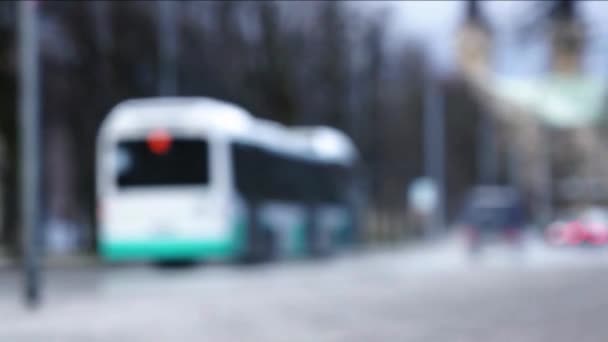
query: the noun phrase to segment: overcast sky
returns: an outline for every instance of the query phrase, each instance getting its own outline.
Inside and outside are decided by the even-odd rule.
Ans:
[[[361,2],[361,6],[371,9],[392,8],[393,20],[390,24],[389,45],[398,46],[401,41],[408,38],[422,39],[430,47],[434,63],[441,71],[449,71],[453,66],[454,30],[461,22],[465,3],[458,1],[426,1],[369,1]],[[524,46],[515,42],[511,31],[515,24],[525,20],[532,20],[532,8],[538,5],[531,1],[504,1],[495,0],[481,2],[483,12],[499,34],[495,54],[495,65],[498,72],[508,74],[526,74],[542,72],[546,59],[547,49],[540,42]],[[584,20],[592,25],[589,52],[586,57],[586,69],[593,74],[608,75],[608,1],[596,0],[598,1],[581,1],[578,6],[580,13]]]

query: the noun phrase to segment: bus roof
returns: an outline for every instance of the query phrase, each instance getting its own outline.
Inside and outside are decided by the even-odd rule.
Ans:
[[[354,145],[348,137],[340,131],[333,128],[321,126],[305,127],[287,127],[277,122],[253,117],[248,111],[237,105],[223,101],[206,97],[158,97],[126,100],[115,106],[101,126],[99,135],[118,134],[122,131],[156,128],[160,126],[177,127],[192,130],[199,129],[223,135],[231,139],[265,147],[276,151],[329,162],[352,163],[357,157]]]

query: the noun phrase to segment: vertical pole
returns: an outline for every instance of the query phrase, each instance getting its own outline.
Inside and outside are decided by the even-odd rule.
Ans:
[[[507,147],[507,165],[508,177],[510,185],[515,188],[519,190],[521,187],[519,172],[520,172],[519,156],[516,144],[509,144]]]
[[[96,39],[95,43],[98,45],[99,52],[106,53],[112,46],[112,30],[111,13],[110,13],[112,4],[105,1],[93,1],[90,3],[93,16]]]
[[[445,198],[444,149],[445,136],[444,131],[444,121],[443,112],[444,108],[443,98],[439,88],[435,80],[432,76],[433,72],[429,70],[429,77],[427,77],[426,82],[423,125],[424,139],[424,167],[425,175],[434,181],[438,194],[438,202],[431,218],[426,227],[427,234],[431,236],[435,236],[444,228]]]
[[[39,184],[40,160],[39,149],[40,145],[39,138],[40,127],[39,118],[39,54],[37,12],[37,2],[28,0],[18,2],[18,14],[19,18],[18,29],[20,69],[19,74],[19,107],[21,175],[21,216],[23,252],[24,290],[25,302],[30,307],[36,307],[40,300],[40,241],[39,200],[40,188]]]
[[[158,0],[159,28],[159,89],[158,91],[161,96],[169,96],[177,94],[177,51],[178,47],[177,40],[178,36],[177,33],[176,10],[177,2],[170,0]]]
[[[482,112],[478,128],[478,164],[479,182],[483,184],[492,184],[497,182],[498,178],[498,149],[496,145],[494,124],[493,119],[487,112]]]
[[[551,129],[541,124],[540,133],[542,137],[541,144],[543,160],[542,166],[543,180],[542,204],[542,214],[541,216],[542,224],[547,224],[553,216],[553,187],[552,152],[551,138],[552,134]]]

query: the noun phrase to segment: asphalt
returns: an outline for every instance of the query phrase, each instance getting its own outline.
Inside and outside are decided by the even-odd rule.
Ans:
[[[521,253],[498,246],[489,248],[478,259],[470,260],[457,239],[449,239],[431,244],[402,246],[337,256],[325,260],[280,262],[250,267],[238,267],[231,265],[207,265],[178,269],[161,269],[145,265],[51,269],[45,275],[45,294],[43,306],[35,311],[26,311],[20,300],[20,278],[16,271],[0,270],[0,341],[431,341],[519,341],[595,341],[602,342],[608,339],[608,295],[608,249],[551,249],[532,237]]]

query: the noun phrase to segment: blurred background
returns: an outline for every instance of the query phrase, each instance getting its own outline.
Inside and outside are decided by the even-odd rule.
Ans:
[[[40,225],[50,289],[46,314],[32,316],[18,308],[18,271],[24,233],[19,215],[20,186],[19,69],[25,59],[19,55],[19,1],[0,1],[0,312],[14,313],[13,331],[0,322],[0,338],[57,336],[58,340],[84,340],[88,337],[133,338],[236,340],[246,335],[258,340],[343,340],[371,340],[375,331],[381,340],[572,341],[582,329],[587,341],[601,341],[608,333],[599,317],[606,312],[602,293],[608,256],[603,246],[608,243],[607,85],[608,61],[608,1],[31,1],[37,24],[39,50],[40,182]],[[101,124],[113,107],[125,99],[201,95],[237,104],[258,117],[290,126],[330,126],[350,137],[359,154],[355,177],[358,238],[350,253],[312,264],[279,263],[250,269],[205,265],[175,272],[138,265],[107,266],[98,256],[95,183],[96,138]],[[167,319],[153,307],[168,315],[183,306],[197,315],[175,323],[168,318],[165,332],[157,334],[147,324]],[[217,306],[203,317],[223,322],[214,325],[216,336],[197,326],[200,312],[208,309],[205,299]],[[239,285],[255,292],[276,287],[275,298],[249,302]],[[124,300],[133,300],[135,309],[122,321],[112,315]],[[218,289],[229,298],[231,288],[238,293],[243,306],[210,296]],[[74,315],[85,315],[94,307],[97,324],[75,324]],[[162,302],[151,294],[171,290],[177,302]],[[592,317],[580,331],[569,322],[580,316]],[[145,287],[158,284],[148,292],[124,290],[134,283]],[[477,299],[469,319],[454,319]],[[280,322],[283,312],[294,313],[288,321],[268,327],[269,322]],[[261,308],[269,312],[256,319],[247,315]],[[447,280],[455,284],[448,289],[437,285]],[[366,311],[366,316],[348,315],[352,311]],[[310,291],[294,290],[309,285]]]

